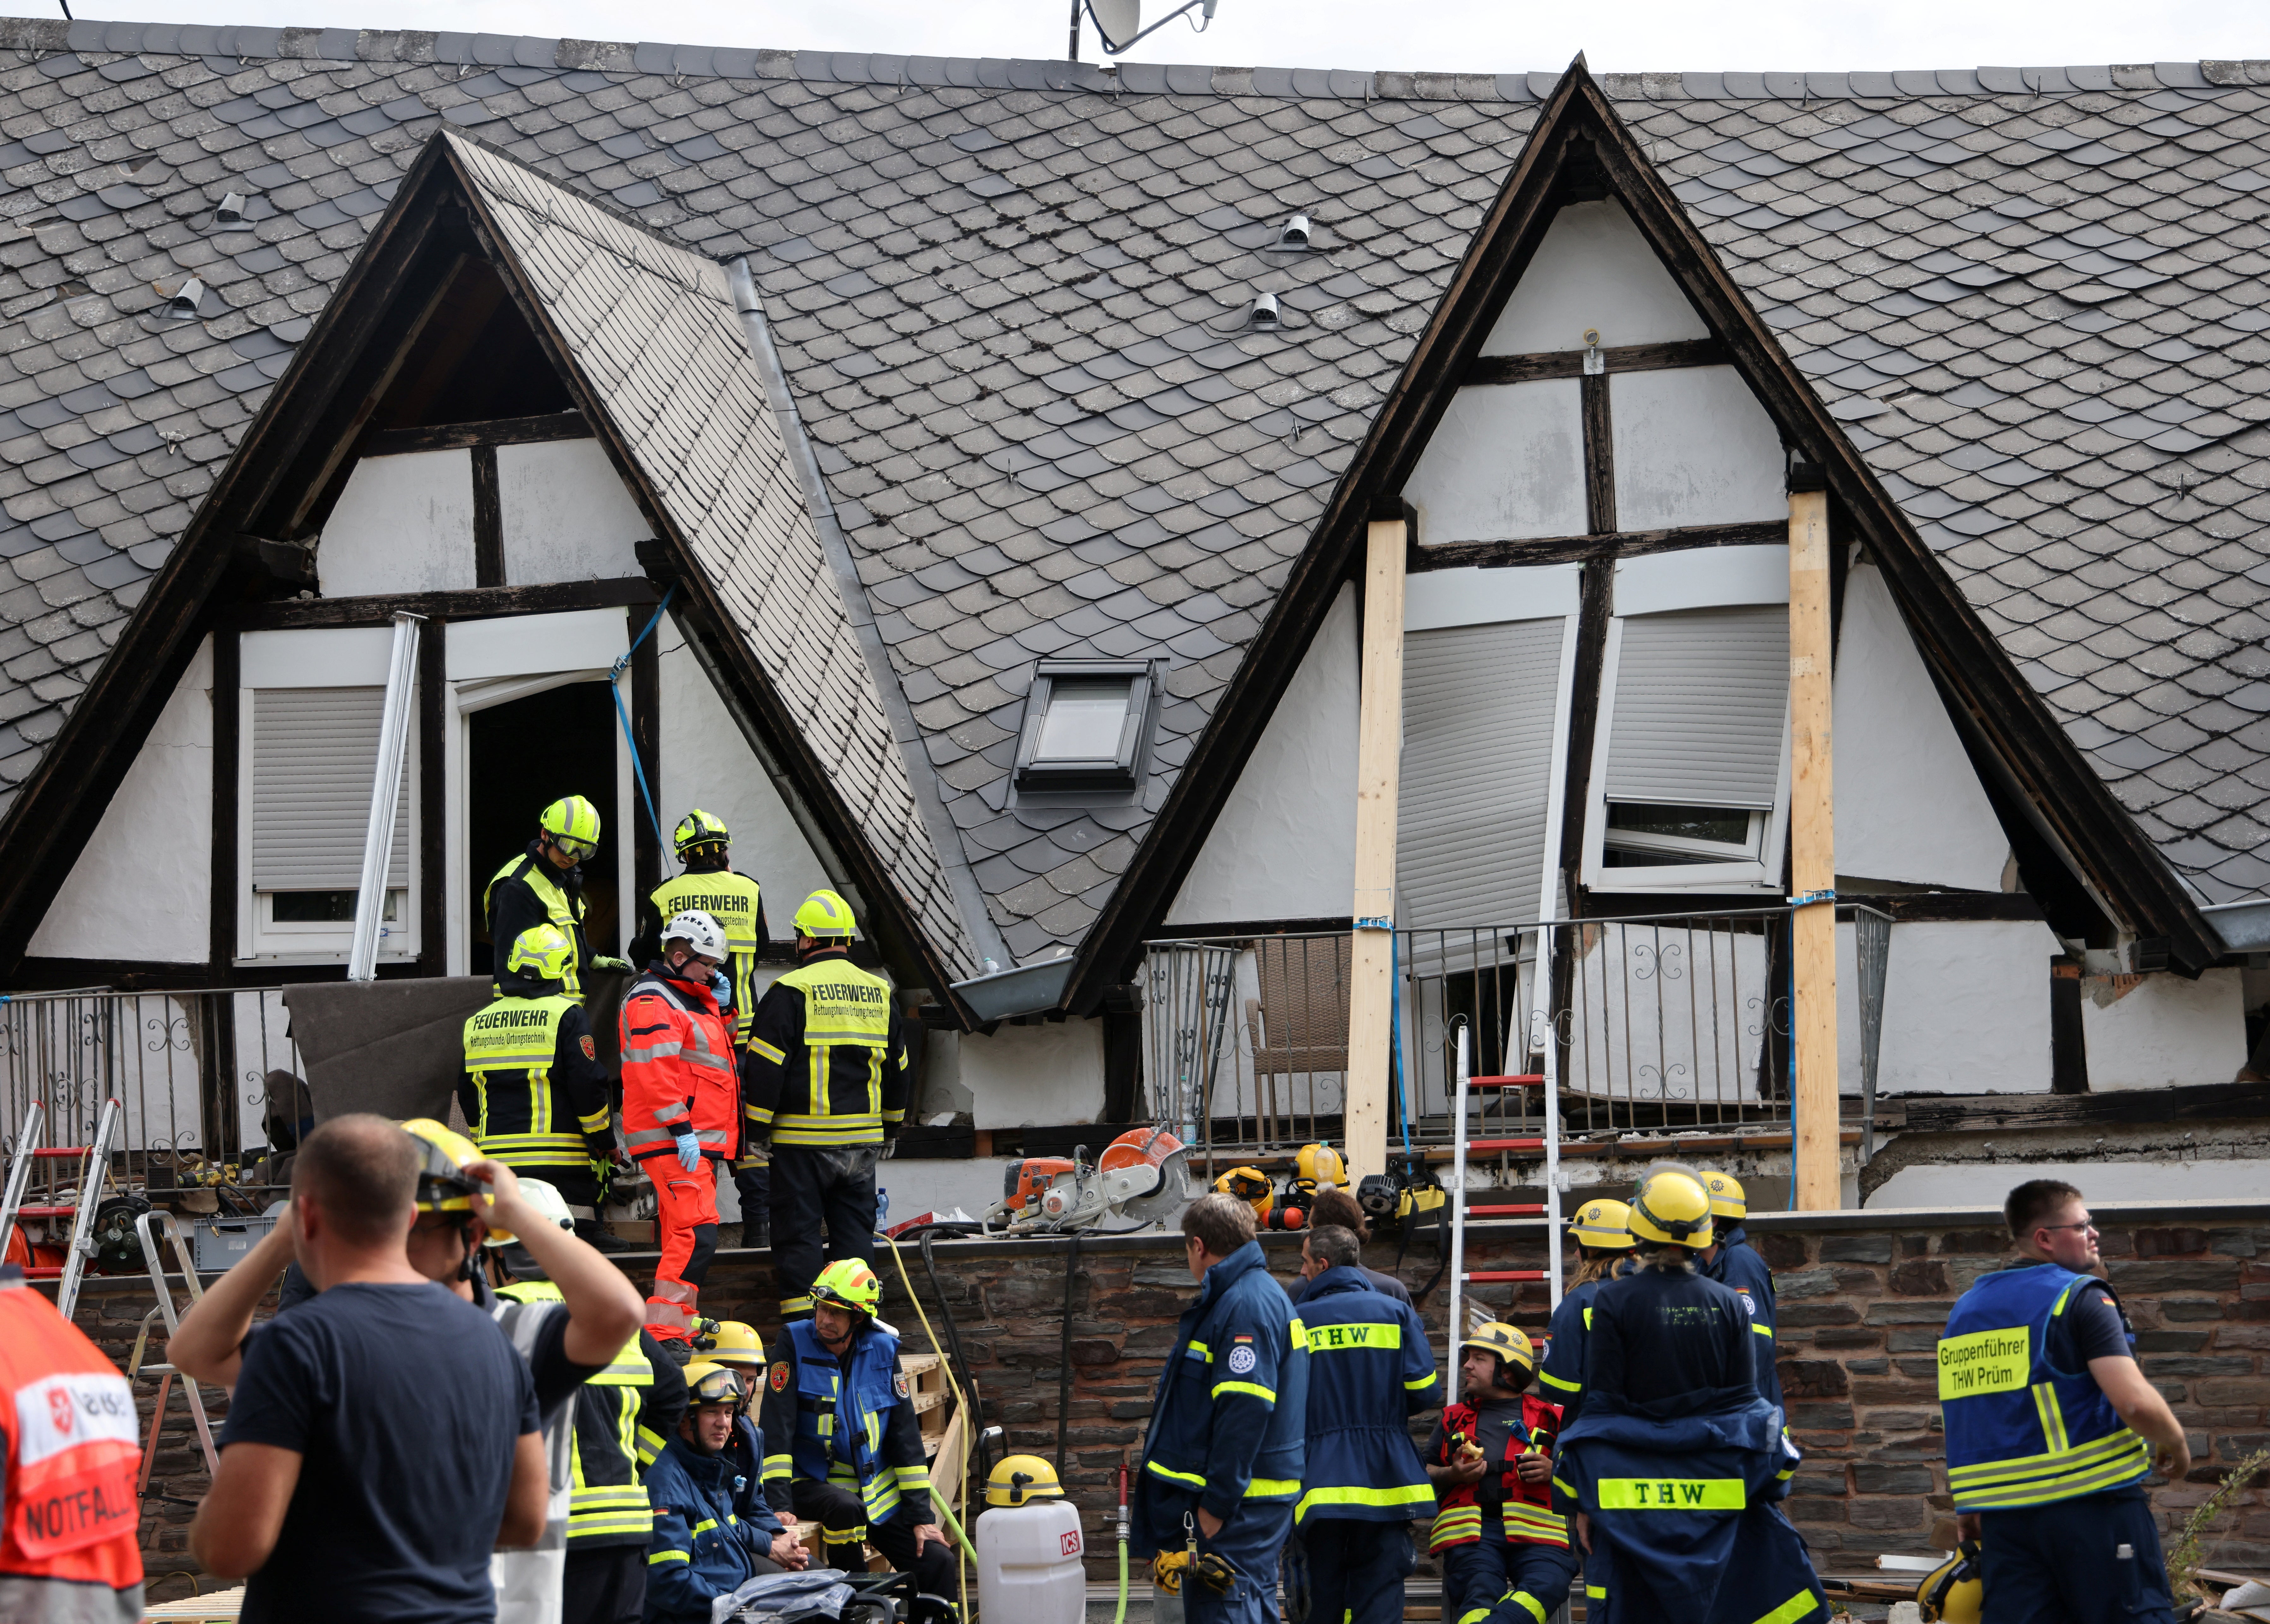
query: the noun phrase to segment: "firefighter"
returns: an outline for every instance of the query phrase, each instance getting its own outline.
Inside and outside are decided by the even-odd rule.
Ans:
[[[2017,1186],[2006,1199],[2005,1219],[2021,1260],[1979,1278],[1954,1306],[1936,1352],[1948,1477],[1962,1539],[1980,1542],[1984,1586],[1981,1615],[1999,1624],[2095,1624],[2117,1619],[2167,1624],[2172,1614],[2159,1536],[2143,1481],[2155,1469],[2170,1483],[2182,1483],[2191,1465],[2187,1435],[2134,1358],[2135,1338],[2111,1287],[2090,1272],[2101,1264],[2097,1234],[2080,1190],[2063,1182],[2039,1179]]]
[[[641,957],[648,942],[657,942],[662,922],[688,909],[707,912],[723,929],[729,951],[737,1055],[746,1048],[755,1006],[754,973],[760,955],[769,946],[759,881],[731,868],[730,832],[722,820],[697,807],[675,827],[673,845],[685,871],[655,889],[633,957]],[[745,1133],[744,1154],[735,1165],[734,1177],[742,1212],[744,1246],[769,1246],[769,1180],[762,1151],[753,1146]]]
[[[797,965],[768,990],[754,1015],[744,1077],[745,1131],[756,1153],[768,1150],[775,1272],[784,1320],[811,1312],[810,1287],[825,1258],[838,1262],[865,1254],[872,1243],[877,1213],[876,1170],[880,1155],[902,1123],[910,1083],[903,1031],[886,979],[852,965],[847,954],[857,926],[849,905],[834,891],[820,890],[805,900],[794,915]]]
[[[1294,1515],[1306,1553],[1312,1618],[1354,1624],[1401,1624],[1405,1583],[1414,1565],[1409,1520],[1432,1509],[1435,1494],[1403,1420],[1439,1405],[1441,1391],[1425,1330],[1413,1309],[1375,1289],[1360,1264],[1360,1239],[1346,1227],[1325,1224],[1309,1231],[1303,1241],[1303,1274],[1309,1285],[1301,1310],[1310,1364],[1306,1413],[1306,1472]]]
[[[1751,1331],[1762,1340],[1754,1348],[1754,1373],[1760,1395],[1777,1409],[1784,1408],[1776,1356],[1777,1308],[1772,1272],[1747,1238],[1742,1223],[1747,1215],[1747,1194],[1739,1182],[1726,1173],[1704,1168],[1700,1175],[1710,1200],[1714,1230],[1713,1244],[1696,1254],[1702,1273],[1736,1290],[1749,1312]]]
[[[1559,1407],[1529,1392],[1538,1362],[1526,1334],[1510,1324],[1493,1321],[1473,1330],[1458,1346],[1463,1389],[1458,1401],[1445,1407],[1425,1450],[1426,1472],[1440,1490],[1440,1508],[1431,1531],[1429,1549],[1443,1563],[1446,1624],[1543,1624],[1564,1602],[1576,1566],[1564,1516],[1552,1509],[1551,1457],[1562,1425]]]
[[[1581,1414],[1562,1430],[1553,1475],[1556,1509],[1575,1512],[1577,1540],[1584,1554],[1588,1598],[1600,1602],[1597,1624],[1633,1624],[1673,1617],[1696,1624],[1819,1624],[1831,1614],[1800,1538],[1779,1508],[1799,1457],[1781,1432],[1779,1413],[1758,1396],[1752,1373],[1754,1337],[1738,1293],[1696,1272],[1695,1257],[1713,1238],[1710,1197],[1693,1169],[1668,1163],[1651,1170],[1635,1195],[1628,1218],[1639,1267],[1603,1285],[1594,1298]]]
[[[1563,1424],[1573,1420],[1582,1405],[1584,1364],[1592,1301],[1605,1279],[1628,1268],[1633,1239],[1628,1227],[1628,1207],[1621,1201],[1598,1198],[1580,1206],[1566,1234],[1579,1248],[1576,1277],[1550,1318],[1547,1332],[1547,1351],[1537,1372],[1538,1380],[1562,1410]]]
[[[745,1517],[753,1516],[758,1507],[767,1504],[762,1472],[764,1451],[754,1409],[762,1390],[767,1364],[766,1351],[753,1327],[743,1322],[718,1322],[702,1354],[709,1361],[734,1369],[743,1381],[744,1400],[725,1450],[739,1481],[736,1493],[736,1509]]]
[[[738,1094],[730,1028],[724,1012],[731,983],[721,968],[726,954],[724,934],[706,914],[689,910],[672,918],[662,931],[662,955],[631,985],[618,1018],[621,1034],[625,1138],[629,1153],[650,1176],[656,1189],[661,1257],[648,1307],[648,1329],[672,1356],[690,1355],[697,1325],[698,1294],[716,1245],[716,1166],[734,1157],[738,1138]]]
[[[487,884],[483,905],[493,953],[501,956],[530,927],[548,920],[571,942],[574,950],[561,978],[563,995],[580,1005],[584,1001],[583,976],[592,968],[627,971],[634,967],[626,960],[591,955],[584,924],[587,911],[581,864],[597,853],[602,824],[597,809],[585,797],[573,796],[552,803],[540,813],[538,832],[524,851],[506,862]],[[502,995],[501,974],[494,990]]]
[[[704,1360],[687,1365],[688,1406],[671,1441],[647,1474],[646,1486],[654,1505],[644,1618],[650,1624],[708,1624],[716,1613],[712,1605],[753,1577],[800,1568],[806,1561],[805,1552],[768,1510],[755,1519],[743,1517],[734,1507],[732,1465],[723,1453],[743,1394],[736,1372]]]
[[[556,926],[546,920],[522,932],[512,943],[495,1001],[467,1019],[464,1030],[464,1065],[457,1095],[472,1138],[484,1154],[558,1190],[568,1205],[579,1236],[605,1250],[624,1249],[598,1222],[599,1173],[617,1157],[605,1077],[596,1060],[596,1042],[585,1010],[562,990],[575,947]]]
[[[894,1333],[877,1321],[881,1284],[864,1258],[832,1262],[809,1287],[812,1313],[790,1323],[773,1346],[761,1409],[764,1490],[773,1509],[820,1524],[827,1561],[840,1571],[864,1573],[863,1543],[872,1545],[894,1570],[916,1576],[910,1624],[936,1624],[953,1616],[953,1559],[941,1530],[931,1520],[931,1492],[923,1444]]]

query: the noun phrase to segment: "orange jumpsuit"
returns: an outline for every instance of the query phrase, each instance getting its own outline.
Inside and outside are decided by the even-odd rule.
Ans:
[[[648,1308],[648,1328],[658,1340],[691,1340],[700,1287],[716,1247],[718,1216],[714,1195],[717,1165],[737,1156],[741,1112],[731,1026],[707,981],[676,976],[657,961],[629,988],[618,1020],[622,1045],[623,1124],[627,1149],[653,1181],[657,1195],[661,1257]],[[691,1172],[679,1165],[675,1139],[689,1131],[699,1140],[702,1161]]]

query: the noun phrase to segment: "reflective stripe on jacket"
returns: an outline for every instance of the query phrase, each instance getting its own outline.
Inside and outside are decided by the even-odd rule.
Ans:
[[[730,1594],[754,1574],[756,1531],[740,1520],[732,1506],[733,1466],[725,1456],[705,1457],[674,1437],[647,1473],[646,1487],[652,1502],[652,1524],[649,1546],[645,1608],[646,1624],[709,1624],[712,1598]],[[770,1535],[763,1539],[768,1555]]]
[[[536,997],[502,997],[467,1019],[464,1033],[465,1077],[460,1090],[472,1138],[486,1154],[518,1170],[562,1167],[582,1168],[612,1153],[606,1079],[598,1067],[588,1017],[579,1005],[560,994]]]
[[[1701,1272],[1739,1292],[1750,1313],[1751,1331],[1762,1339],[1754,1351],[1754,1370],[1760,1396],[1777,1408],[1784,1407],[1777,1361],[1777,1309],[1771,1271],[1755,1248],[1748,1242],[1744,1228],[1737,1224],[1720,1237],[1717,1253]]]
[[[1480,1482],[1443,1488],[1440,1510],[1430,1530],[1429,1551],[1480,1541],[1487,1513],[1497,1513],[1507,1544],[1532,1543],[1568,1548],[1566,1516],[1554,1510],[1551,1482],[1525,1483],[1518,1476],[1517,1462],[1523,1454],[1552,1455],[1561,1427],[1561,1413],[1555,1405],[1524,1392],[1519,1401],[1521,1436],[1509,1436],[1507,1450],[1500,1459],[1487,1462]],[[1450,1465],[1461,1435],[1480,1444],[1479,1414],[1473,1405],[1461,1404],[1446,1406],[1441,1419],[1442,1450],[1435,1465]]]
[[[731,870],[684,873],[660,885],[649,897],[656,916],[657,931],[679,913],[695,909],[708,914],[725,933],[733,995],[736,1043],[746,1044],[751,1029],[754,1003],[753,975],[759,953],[766,943],[760,883],[749,876]]]
[[[674,1139],[680,1133],[694,1132],[705,1156],[730,1159],[738,1153],[739,1099],[731,1036],[708,985],[672,975],[658,962],[630,987],[617,1020],[621,1035],[624,1138],[629,1155],[640,1161],[675,1154]]]
[[[1134,1548],[1144,1553],[1182,1546],[1182,1517],[1194,1502],[1226,1523],[1245,1500],[1295,1502],[1304,1476],[1309,1357],[1302,1329],[1285,1293],[1269,1275],[1260,1243],[1251,1241],[1207,1271],[1197,1298],[1181,1316],[1176,1342],[1159,1380],[1134,1509]]]
[[[847,1368],[821,1345],[812,1320],[792,1321],[770,1349],[767,1386],[761,1407],[764,1487],[770,1504],[781,1510],[791,1509],[791,1482],[800,1479],[829,1482],[859,1496],[869,1526],[900,1516],[911,1524],[927,1523],[931,1516],[930,1480],[921,1438],[904,1376],[899,1371],[897,1339],[871,1324],[856,1331]],[[829,1539],[846,1544],[854,1535],[850,1531],[829,1530]]]
[[[745,1106],[748,1124],[779,1146],[827,1147],[879,1142],[904,1119],[909,1077],[902,1028],[886,979],[853,966],[842,952],[815,954],[768,988],[757,1011],[749,1038],[748,1090]]]
[[[563,877],[539,856],[537,843],[532,841],[525,851],[505,863],[492,879],[485,891],[484,908],[493,953],[493,992],[502,994],[501,980],[514,942],[525,931],[548,920],[575,945],[562,985],[563,994],[579,1005],[585,999],[582,978],[590,967],[590,953],[583,923],[586,912],[579,867]]]
[[[2049,1263],[1984,1274],[1955,1302],[1936,1353],[1949,1486],[1958,1512],[2037,1506],[2127,1486],[2148,1475],[2152,1456],[2147,1441],[2128,1429],[2088,1370],[2065,1371],[2051,1361],[2051,1331],[2082,1286],[2102,1283]]]
[[[1440,1383],[1423,1325],[1411,1308],[1373,1289],[1361,1268],[1340,1266],[1316,1276],[1299,1309],[1308,1356],[1304,1479],[1294,1517],[1398,1522],[1432,1512],[1435,1495],[1408,1430],[1407,1418],[1440,1403]]]

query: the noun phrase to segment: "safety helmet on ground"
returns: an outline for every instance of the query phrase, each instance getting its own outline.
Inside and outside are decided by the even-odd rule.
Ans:
[[[507,961],[507,974],[526,975],[538,981],[563,982],[574,962],[575,945],[556,925],[546,920],[523,931],[514,939]]]
[[[1042,1499],[1064,1499],[1064,1490],[1052,1464],[1041,1457],[1026,1453],[1003,1457],[988,1476],[984,1497],[987,1505],[994,1507],[1014,1507]]]
[[[1215,1191],[1231,1195],[1250,1205],[1257,1220],[1265,1219],[1274,1204],[1274,1187],[1268,1176],[1258,1168],[1249,1166],[1240,1166],[1228,1170],[1216,1179],[1213,1187]]]
[[[1339,1153],[1329,1146],[1318,1143],[1303,1146],[1295,1154],[1295,1176],[1320,1187],[1326,1184],[1339,1185],[1346,1183],[1346,1163]]]
[[[416,1208],[419,1213],[452,1212],[471,1214],[471,1197],[477,1191],[486,1193],[486,1186],[464,1171],[470,1164],[482,1159],[483,1153],[473,1142],[433,1118],[418,1118],[403,1121],[401,1127],[421,1144],[422,1159],[419,1173]]]
[[[1474,1328],[1459,1342],[1460,1352],[1471,1348],[1482,1349],[1497,1354],[1501,1361],[1510,1361],[1518,1365],[1524,1383],[1534,1374],[1537,1361],[1533,1346],[1525,1334],[1517,1327],[1501,1322],[1488,1322]]]
[[[687,1391],[688,1409],[717,1405],[738,1405],[743,1395],[740,1378],[733,1369],[708,1360],[691,1361],[683,1371]]]
[[[1980,1624],[1983,1615],[1983,1564],[1979,1540],[1963,1541],[1949,1559],[1921,1581],[1914,1596],[1926,1620],[1942,1620],[1946,1624]]]
[[[677,825],[673,832],[674,850],[681,859],[693,849],[709,844],[724,845],[730,843],[730,834],[725,823],[701,809],[694,808]]]
[[[701,910],[686,910],[673,916],[664,928],[660,939],[664,951],[671,941],[683,941],[697,954],[721,964],[730,954],[724,933],[711,916]]]
[[[568,1233],[574,1233],[575,1219],[565,1198],[553,1183],[540,1179],[523,1176],[518,1182],[519,1194],[545,1220]],[[490,1247],[502,1247],[512,1243],[513,1237],[493,1232],[486,1236],[484,1244]],[[516,1275],[522,1271],[514,1269]]]
[[[1630,1205],[1628,1221],[1631,1233],[1637,1240],[1701,1250],[1712,1244],[1711,1201],[1699,1177],[1689,1168],[1671,1164],[1653,1170],[1643,1179]]]
[[[1713,1218],[1740,1222],[1747,1217],[1747,1197],[1742,1184],[1731,1175],[1722,1171],[1704,1169],[1698,1175],[1710,1198]]]
[[[823,888],[812,893],[797,908],[793,917],[794,927],[801,934],[811,938],[848,938],[857,934],[855,916],[849,905],[837,892]]]
[[[539,827],[560,849],[579,864],[596,855],[601,834],[601,820],[597,809],[587,797],[573,795],[550,804],[539,816]]]
[[[811,1287],[810,1295],[814,1304],[833,1302],[870,1320],[877,1316],[880,1306],[880,1281],[864,1259],[851,1258],[832,1263],[823,1269]]]
[[[1595,1198],[1578,1207],[1567,1234],[1584,1247],[1600,1250],[1628,1250],[1635,1244],[1628,1225],[1629,1208],[1626,1203],[1608,1198]]]
[[[717,1322],[708,1353],[709,1360],[719,1364],[756,1368],[765,1364],[765,1351],[754,1329],[745,1322]]]

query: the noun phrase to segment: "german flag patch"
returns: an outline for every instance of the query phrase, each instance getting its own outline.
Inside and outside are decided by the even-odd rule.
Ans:
[[[775,1391],[784,1391],[788,1384],[790,1373],[787,1361],[777,1361],[771,1365],[768,1375],[769,1384]]]

